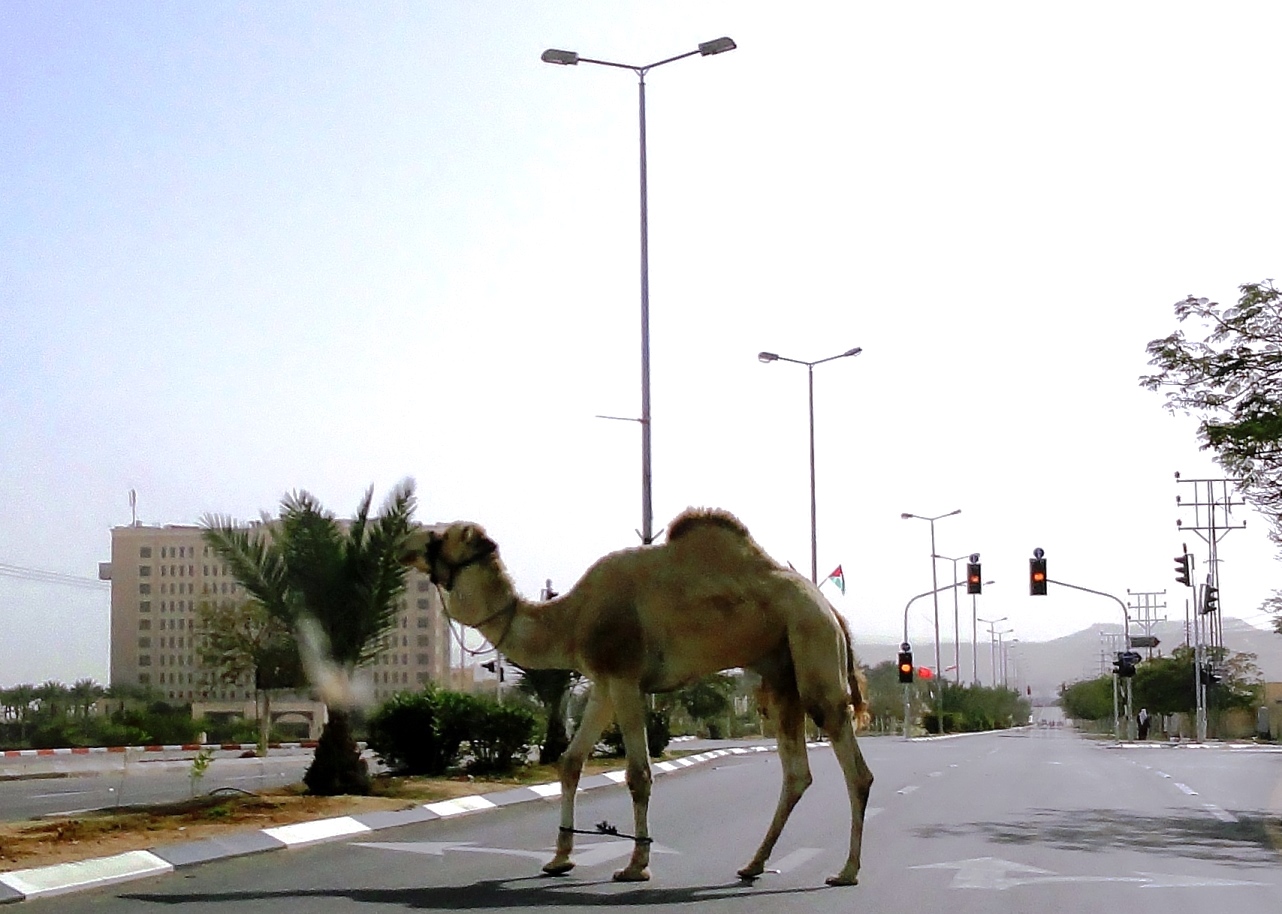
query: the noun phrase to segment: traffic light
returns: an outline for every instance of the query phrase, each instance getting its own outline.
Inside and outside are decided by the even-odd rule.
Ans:
[[[1203,602],[1202,613],[1206,614],[1214,612],[1219,609],[1218,593],[1218,588],[1208,583],[1205,588]]]
[[[1123,678],[1130,678],[1136,676],[1136,664],[1140,662],[1142,658],[1139,654],[1131,651],[1123,652],[1120,656],[1122,663],[1119,675]]]
[[[1123,663],[1121,652],[1118,652],[1115,656],[1113,663],[1113,675],[1119,677],[1122,675]]]
[[[1199,672],[1202,683],[1208,686],[1219,684],[1223,678],[1221,672],[1209,661],[1203,664]]]
[[[977,561],[972,561],[967,564],[967,594],[982,594],[982,583],[981,564]]]
[[[1187,553],[1175,557],[1176,582],[1188,586],[1193,586],[1191,580],[1191,556]]]
[[[914,680],[914,670],[912,653],[901,651],[898,655],[898,681],[902,684],[911,684]]]
[[[1034,557],[1030,559],[1030,595],[1047,595],[1047,561],[1043,556],[1040,548],[1035,551]]]

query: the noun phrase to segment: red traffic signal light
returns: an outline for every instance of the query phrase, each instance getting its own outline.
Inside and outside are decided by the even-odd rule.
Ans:
[[[967,594],[982,594],[982,581],[981,564],[978,562],[971,562],[967,564]]]
[[[914,672],[912,652],[900,652],[898,655],[898,681],[902,684],[908,684],[913,682],[913,670]]]
[[[1030,559],[1030,595],[1047,595],[1047,560],[1039,554]],[[1035,552],[1040,553],[1040,548]]]

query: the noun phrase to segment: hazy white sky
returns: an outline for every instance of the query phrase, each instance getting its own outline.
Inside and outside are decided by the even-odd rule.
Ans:
[[[897,642],[906,599],[930,587],[929,525],[899,516],[964,511],[937,524],[939,554],[981,553],[988,579],[979,614],[1009,617],[1014,637],[1037,641],[1120,618],[1113,602],[1065,591],[1027,596],[1027,556],[1044,547],[1052,578],[1115,593],[1167,589],[1169,617],[1184,618],[1170,559],[1179,549],[1174,475],[1221,475],[1194,441],[1192,419],[1169,417],[1135,379],[1146,371],[1145,342],[1174,330],[1172,303],[1189,293],[1231,301],[1239,284],[1279,275],[1281,179],[1275,54],[1282,9],[1277,3],[1050,3],[456,2],[408,3],[0,4],[0,492],[0,563],[92,578],[137,489],[144,523],[194,523],[207,511],[251,519],[296,487],[347,513],[372,482],[381,496],[404,475],[418,479],[422,519],[485,523],[522,589],[534,596],[546,577],[564,590],[602,553],[635,543],[640,520],[640,430],[594,415],[639,415],[637,89],[629,71],[541,64],[548,46],[624,63],[649,64],[727,34],[737,51],[665,65],[648,76],[655,527],[691,504],[734,510],[774,556],[809,571],[806,369],[756,361],[762,348],[810,361],[862,345],[864,354],[815,369],[820,574],[842,564],[849,590],[831,596],[864,642]],[[107,676],[107,594],[0,577],[0,683]],[[1241,511],[1249,526],[1221,543],[1224,609],[1257,624],[1278,568],[1261,519]],[[911,612],[912,640],[930,641],[929,600]]]

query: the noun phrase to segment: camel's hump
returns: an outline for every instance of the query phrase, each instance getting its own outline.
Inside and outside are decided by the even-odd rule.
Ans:
[[[702,508],[688,508],[676,517],[668,526],[667,535],[668,542],[673,542],[700,528],[715,527],[727,530],[745,538],[751,538],[747,528],[739,519],[729,512],[722,509]]]

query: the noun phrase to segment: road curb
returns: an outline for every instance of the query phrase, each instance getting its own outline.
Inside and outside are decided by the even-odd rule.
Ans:
[[[560,782],[550,782],[426,804],[408,810],[376,812],[357,816],[342,816],[241,833],[221,838],[159,846],[146,850],[75,862],[0,873],[0,904],[96,888],[170,872],[181,868],[239,856],[335,841],[387,828],[477,813],[518,803],[560,797]],[[656,777],[725,757],[777,751],[774,744],[711,750],[677,760],[651,763]],[[621,784],[625,771],[621,769],[585,776],[580,783],[580,791]],[[830,744],[814,742],[807,744],[809,749]]]

